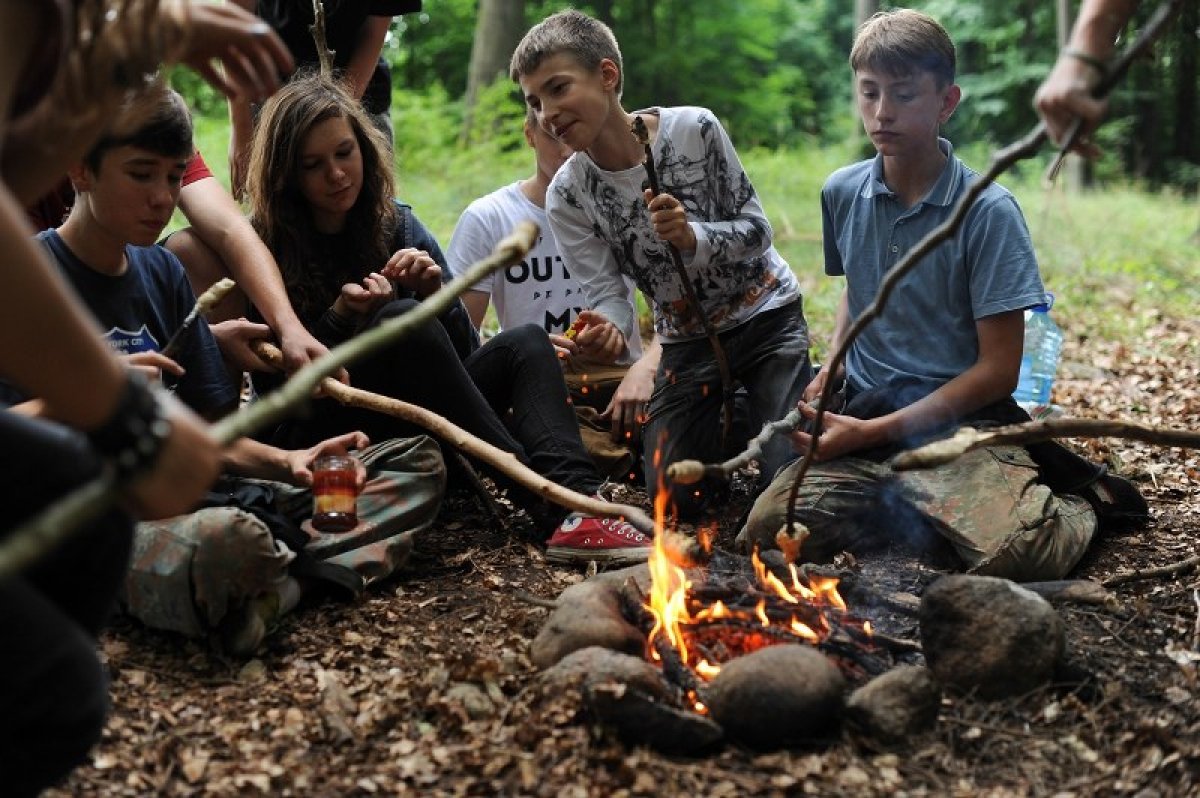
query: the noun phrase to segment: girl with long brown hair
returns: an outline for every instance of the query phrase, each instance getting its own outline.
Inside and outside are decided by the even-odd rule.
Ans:
[[[411,309],[439,288],[447,268],[440,246],[407,206],[395,201],[391,162],[384,142],[359,105],[338,82],[318,75],[300,75],[263,106],[251,146],[247,184],[253,224],[275,256],[297,314],[317,339],[330,346]],[[585,494],[595,494],[603,483],[582,443],[555,353],[543,331],[533,324],[505,330],[481,346],[462,303],[457,304],[395,346],[352,367],[351,380],[357,387],[431,408],[483,440],[510,452],[546,478]],[[648,540],[625,522],[550,512],[538,497],[513,487],[511,496],[550,532],[547,557],[555,561],[637,561],[646,557]],[[412,428],[389,417],[319,399],[322,406],[308,418],[286,422],[276,433],[275,444],[295,445],[328,437],[330,430],[360,429],[376,440],[414,433]]]

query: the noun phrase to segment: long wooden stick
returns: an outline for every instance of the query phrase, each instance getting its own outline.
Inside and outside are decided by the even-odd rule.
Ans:
[[[639,508],[605,501],[587,496],[566,488],[538,474],[523,464],[513,455],[477,437],[440,415],[420,406],[346,385],[327,376],[320,383],[321,390],[328,396],[345,405],[383,413],[421,427],[468,455],[487,463],[534,493],[565,508],[592,515],[623,518],[646,534],[654,535],[654,521]],[[282,369],[282,352],[272,344],[261,341],[254,344],[254,351],[272,365]]]
[[[1044,122],[1040,122],[1020,140],[994,154],[989,169],[974,182],[956,204],[949,218],[919,241],[884,277],[871,304],[856,318],[826,365],[830,374],[836,374],[842,365],[852,343],[873,320],[880,315],[899,280],[915,267],[923,257],[957,231],[971,206],[982,192],[1002,173],[1019,160],[1033,156],[1048,138]],[[696,474],[729,477],[751,460],[761,456],[761,447],[771,436],[794,431],[804,418],[793,410],[785,419],[765,425],[762,433],[754,439],[746,452],[723,463],[706,465],[690,460],[674,465],[674,472],[694,479]],[[1182,5],[1182,0],[1167,0],[1157,10],[1137,38],[1113,63],[1109,73],[1093,92],[1096,97],[1106,96],[1125,74],[1130,64],[1158,38],[1166,24]],[[826,382],[816,405],[816,414],[812,429],[812,445],[805,454],[792,484],[787,503],[786,529],[795,529],[794,509],[799,489],[819,449],[819,437],[823,428],[824,416],[836,386],[836,380],[831,379]]]
[[[401,339],[410,331],[435,318],[482,278],[525,257],[537,239],[539,229],[533,223],[523,222],[507,237],[500,242],[488,257],[472,266],[462,277],[445,285],[416,308],[346,342],[297,372],[280,388],[243,410],[226,417],[211,427],[211,435],[221,445],[226,445],[291,413],[309,400],[317,384],[343,367]],[[111,466],[106,465],[100,476],[69,494],[15,530],[0,543],[0,582],[51,550],[84,523],[113,506],[119,495]]]
[[[1200,556],[1194,556],[1173,564],[1117,573],[1102,582],[1105,587],[1110,587],[1130,582],[1166,576],[1172,576],[1200,566]]]
[[[732,378],[729,363],[715,328],[703,309],[695,289],[688,275],[679,250],[671,242],[666,242],[673,266],[682,286],[688,305],[699,321],[712,349],[722,384],[722,399],[723,417],[721,441],[723,447],[732,429],[734,396]],[[649,138],[649,133],[642,116],[636,115],[632,124],[632,133],[644,150],[644,166],[652,193],[657,197],[662,191]]]
[[[988,429],[965,427],[959,428],[954,436],[927,444],[916,449],[900,453],[890,461],[891,467],[897,471],[930,468],[947,463],[972,450],[990,446],[1033,443],[1058,438],[1093,438],[1110,437],[1135,440],[1172,447],[1200,448],[1200,432],[1159,427],[1131,422],[1095,419],[1065,418],[1036,421]]]

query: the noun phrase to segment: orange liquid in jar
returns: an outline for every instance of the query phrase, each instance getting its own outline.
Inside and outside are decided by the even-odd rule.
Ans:
[[[314,463],[313,480],[314,511],[312,520],[313,528],[325,532],[342,532],[353,528],[358,523],[356,508],[358,490],[356,484],[353,463],[349,458],[327,458],[340,462],[326,463],[324,458]]]

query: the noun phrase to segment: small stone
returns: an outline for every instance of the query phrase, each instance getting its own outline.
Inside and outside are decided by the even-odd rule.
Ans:
[[[853,692],[847,702],[845,717],[848,728],[868,741],[886,747],[903,745],[934,726],[940,705],[941,691],[933,675],[927,668],[918,666],[899,666],[877,677]]]
[[[474,684],[465,682],[452,685],[446,693],[445,701],[461,705],[471,720],[481,720],[489,717],[495,712],[495,706],[486,692]]]

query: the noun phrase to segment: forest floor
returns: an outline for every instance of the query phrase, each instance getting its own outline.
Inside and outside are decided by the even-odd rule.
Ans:
[[[936,728],[895,751],[867,751],[846,737],[823,747],[762,754],[728,746],[703,759],[681,759],[626,745],[593,723],[570,696],[549,711],[533,711],[529,646],[549,613],[522,596],[552,599],[584,574],[547,565],[538,549],[496,531],[471,496],[454,495],[433,529],[420,537],[410,566],[354,604],[316,603],[291,614],[250,661],[227,660],[198,643],[119,620],[101,644],[111,674],[114,709],[100,745],[55,795],[527,795],[532,796],[963,795],[1194,795],[1200,792],[1200,573],[1195,569],[1116,585],[1117,608],[1062,605],[1072,662],[1089,677],[1083,684],[1051,685],[1016,699],[988,702],[960,696],[944,698]],[[1200,323],[1161,321],[1137,344],[1069,340],[1055,398],[1074,415],[1132,420],[1200,431]],[[1098,539],[1072,577],[1102,581],[1120,572],[1179,563],[1200,553],[1200,452],[1114,440],[1077,443],[1137,482],[1151,504],[1153,519],[1147,529]],[[917,592],[937,574],[928,562],[894,552],[860,560],[863,576]],[[872,619],[887,634],[916,639],[915,619],[886,615]],[[717,544],[728,546],[747,498],[742,491],[722,520]]]

